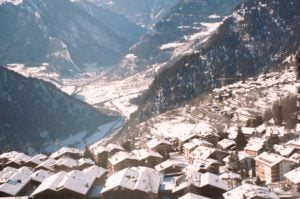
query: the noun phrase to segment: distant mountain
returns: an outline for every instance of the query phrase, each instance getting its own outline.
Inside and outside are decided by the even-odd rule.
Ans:
[[[26,78],[1,66],[0,69],[0,152],[7,149],[24,151],[33,150],[38,151],[42,150],[45,144],[54,144],[55,140],[61,140],[80,131],[86,131],[90,133],[95,132],[98,126],[113,121],[116,117],[105,115],[87,104],[68,95],[60,91],[53,85],[44,81],[31,78]]]
[[[149,29],[169,11],[169,9],[176,5],[180,0],[137,0],[139,1],[133,0],[89,0],[89,1],[120,14],[126,17],[138,25]]]
[[[218,26],[223,20],[225,16],[229,15],[236,6],[240,4],[243,0],[196,0],[190,1],[182,0],[175,6],[156,23],[152,31],[145,35],[135,44],[129,50],[128,55],[124,57],[120,66],[125,72],[128,67],[128,60],[131,60],[134,55],[135,71],[143,70],[147,66],[154,64],[167,62],[171,59],[180,57],[183,54],[193,52],[194,44],[192,43],[205,40]]]
[[[299,47],[300,41],[299,33],[300,31],[300,1],[296,0],[283,1],[279,0],[249,0],[236,8],[231,16],[226,19],[215,34],[192,54],[184,56],[173,64],[171,64],[156,77],[149,90],[144,94],[138,111],[134,119],[143,120],[176,107],[204,92],[209,91],[216,87],[220,86],[220,78],[237,78],[233,82],[254,75],[275,67],[283,62],[286,57],[296,52]]]
[[[69,0],[25,0],[13,1],[5,0],[0,3],[0,64],[3,65],[13,63],[23,63],[27,65],[39,65],[45,62],[50,63],[50,68],[64,74],[71,74],[81,70],[88,66],[108,67],[116,64],[120,58],[127,50],[145,31],[119,14],[113,13],[87,1],[73,2]]]

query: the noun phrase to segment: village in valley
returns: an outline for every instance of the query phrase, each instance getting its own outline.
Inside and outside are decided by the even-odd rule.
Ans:
[[[300,103],[299,99],[300,59],[297,64],[293,62],[286,64],[286,68],[278,72],[271,72],[231,84],[224,85],[208,94],[197,101],[153,118],[136,126],[123,142],[115,140],[97,142],[83,150],[68,147],[64,147],[51,154],[39,154],[30,156],[20,152],[12,151],[0,154],[0,197],[11,198],[35,198],[40,199],[51,198],[70,198],[79,199],[92,198],[115,199],[119,198],[144,199],[216,199],[220,198],[231,199],[292,199],[300,197]],[[226,81],[225,77],[220,81]]]

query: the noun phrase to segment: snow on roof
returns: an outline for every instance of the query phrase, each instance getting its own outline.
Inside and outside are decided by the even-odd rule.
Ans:
[[[193,150],[194,151],[190,154],[190,158],[195,159],[207,159],[214,151],[215,153],[215,150],[217,149],[203,146],[198,146],[197,148]]]
[[[60,172],[55,174],[45,179],[31,195],[32,196],[34,196],[47,190],[57,191],[57,186],[61,181],[67,173],[63,171]]]
[[[292,146],[298,149],[300,148],[300,138],[296,138],[298,139],[294,139],[289,141],[284,145],[288,146]]]
[[[74,168],[78,166],[78,162],[75,160],[71,158],[67,157],[62,157],[55,162],[55,166],[64,166],[71,169]]]
[[[226,130],[227,135],[228,133],[228,138],[233,140],[237,137],[238,131],[238,127],[237,126],[233,126],[229,128]]]
[[[179,167],[184,168],[188,166],[188,163],[176,160],[173,160],[169,159],[155,166],[155,169],[158,171],[162,171],[168,168],[173,167]]]
[[[12,196],[16,196],[22,189],[30,180],[31,179],[30,176],[33,172],[30,168],[26,167],[21,167],[23,168],[18,169],[18,171],[11,176],[5,184],[0,185],[0,192],[2,192]]]
[[[10,3],[16,6],[17,5],[24,3],[23,2],[23,0],[0,0],[0,5],[8,3]]]
[[[200,139],[194,138],[196,139],[192,139],[191,142],[196,144],[198,146],[203,146],[210,147],[214,148],[215,147],[214,144],[211,143],[211,142],[201,139]]]
[[[244,160],[246,158],[250,158],[251,156],[243,151],[239,151],[238,153],[238,157],[240,161]],[[224,158],[223,161],[227,163],[229,162],[229,157],[231,156],[228,156]]]
[[[183,171],[187,172],[188,171],[192,171],[197,172],[202,169],[207,169],[213,164],[219,163],[217,162],[219,161],[212,159],[208,159],[204,160],[200,159],[197,159],[193,161],[193,163],[188,165]]]
[[[96,163],[92,160],[87,158],[82,158],[78,160],[78,165],[81,166],[85,164],[93,165]]]
[[[266,132],[267,125],[264,123],[259,126],[255,128],[257,133],[262,134],[265,130]]]
[[[151,150],[143,149],[139,149],[137,150],[133,150],[131,153],[135,155],[138,158],[136,159],[142,160],[147,159],[145,158],[152,157],[163,158],[160,154]]]
[[[197,147],[197,145],[196,144],[192,142],[187,142],[189,143],[185,143],[183,146],[184,149],[191,150]]]
[[[106,148],[105,147],[100,145],[101,146],[97,146],[90,149],[92,150],[94,155],[103,154],[101,153],[108,152]]]
[[[216,135],[216,134],[213,129],[211,125],[203,121],[200,121],[196,126],[193,131],[195,133],[199,135],[204,137],[208,135]]]
[[[241,129],[243,134],[250,136],[253,135],[254,131],[255,133],[255,128],[247,127],[242,127]]]
[[[188,133],[184,133],[180,135],[179,135],[178,139],[182,142],[186,142],[187,140],[191,139],[196,136],[198,135],[196,133],[192,133],[190,132]]]
[[[233,172],[227,172],[222,174],[221,173],[220,178],[224,180],[227,179],[241,179],[241,175]]]
[[[153,169],[148,168],[144,167],[140,167],[134,168],[135,167],[131,168],[128,168],[124,169],[109,177],[106,182],[104,189],[103,188],[102,193],[109,191],[117,187],[122,187],[131,190],[138,190],[144,192],[158,193],[160,183],[162,178],[161,174]]]
[[[138,160],[136,156],[130,153],[122,151],[117,152],[115,155],[114,155],[108,159],[109,161],[112,165],[115,165],[127,159],[134,160]]]
[[[44,168],[51,171],[54,171],[54,166],[57,160],[50,158],[46,160],[39,164],[36,168]]]
[[[57,186],[57,189],[60,190],[66,189],[80,194],[82,195],[86,195],[94,182],[96,178],[96,176],[94,175],[90,175],[84,172],[77,170],[73,170],[66,174]]]
[[[296,128],[296,132],[300,132],[300,123],[297,123]]]
[[[41,169],[39,170],[38,170],[31,175],[31,179],[38,182],[42,183],[45,179],[52,175],[53,175],[53,173],[49,171]]]
[[[268,188],[250,184],[244,184],[223,194],[223,197],[226,199],[237,199],[252,198],[279,199],[279,197],[273,192]]]
[[[110,153],[111,151],[116,149],[121,151],[125,151],[125,149],[119,145],[112,143],[111,143],[107,145],[106,148]]]
[[[256,151],[256,152],[261,150],[262,149],[264,145],[264,141],[262,139],[258,138],[250,138],[248,142],[244,149],[247,150],[252,151]]]
[[[226,139],[224,139],[218,142],[219,147],[220,145],[223,149],[227,149],[237,144],[236,143],[234,140]]]
[[[296,164],[300,164],[300,154],[298,153],[294,153],[290,158],[289,156],[289,160],[290,160],[296,163]]]
[[[89,175],[93,175],[97,178],[101,178],[107,171],[107,170],[101,167],[94,165],[92,166],[87,168],[83,170],[83,172]]]
[[[188,193],[183,196],[178,198],[179,199],[209,199],[209,198],[202,196],[192,193]]]
[[[283,156],[287,157],[289,156],[294,152],[295,148],[291,146],[284,146],[275,144],[273,147],[275,151],[276,152]]]
[[[56,159],[68,153],[82,155],[83,153],[83,151],[75,148],[65,147],[64,147],[60,149],[52,154],[51,154],[50,158]]]
[[[43,154],[38,154],[34,156],[29,160],[29,161],[34,163],[38,165],[40,164],[47,159],[47,156]]]
[[[300,167],[297,168],[293,170],[288,172],[289,173],[284,174],[284,175],[287,179],[295,184],[300,184]]]
[[[201,175],[201,187],[208,185],[213,186],[217,188],[222,189],[227,191],[229,188],[227,182],[223,181],[220,177],[214,174],[208,172],[206,173]]]
[[[4,168],[1,172],[0,170],[0,183],[4,183],[7,182],[8,179],[17,172],[18,172],[18,169],[16,169],[12,167],[8,167]]]
[[[3,153],[0,155],[0,159],[10,159],[14,157],[15,157],[21,153],[15,151],[11,151],[9,152]]]
[[[169,145],[171,146],[172,144],[168,141],[164,139],[154,138],[152,139],[146,143],[146,144],[148,148],[153,149],[158,146],[162,144]]]
[[[4,153],[0,155],[0,159],[7,159],[8,161],[7,163],[13,162],[18,164],[21,165],[28,162],[28,161],[32,158],[26,155],[26,154],[14,151],[10,152]]]
[[[279,163],[285,159],[281,156],[277,154],[273,153],[263,152],[263,153],[256,157],[255,160],[263,163],[269,166],[273,166]]]
[[[268,136],[268,137],[272,135],[277,135],[281,137],[284,136],[285,132],[285,127],[283,126],[267,126],[266,131],[266,136]]]

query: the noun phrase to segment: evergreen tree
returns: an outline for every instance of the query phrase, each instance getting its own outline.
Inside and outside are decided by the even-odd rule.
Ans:
[[[236,142],[236,150],[239,151],[243,150],[247,143],[247,141],[243,133],[242,132],[241,127],[239,127],[238,130],[237,136],[235,140]]]
[[[235,153],[231,153],[229,157],[229,162],[228,169],[231,171],[238,173],[240,170],[240,164],[237,152],[233,152]]]
[[[91,159],[94,160],[93,154],[92,153],[86,144],[85,150],[83,156],[85,158]]]

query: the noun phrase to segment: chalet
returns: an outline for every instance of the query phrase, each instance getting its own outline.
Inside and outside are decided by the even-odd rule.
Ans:
[[[78,149],[66,147],[64,147],[62,148],[50,155],[50,158],[52,158],[57,160],[64,156],[67,157],[75,159],[78,159],[82,157],[83,155],[83,151]]]
[[[249,127],[242,127],[241,130],[243,134],[244,134],[246,138],[250,138],[255,132],[255,128]]]
[[[36,171],[32,174],[31,175],[31,180],[32,180],[34,184],[39,185],[47,178],[54,174],[54,173],[51,172],[46,170],[41,169]]]
[[[78,160],[78,169],[81,170],[82,170],[91,166],[95,165],[95,162],[93,160],[86,158],[82,158]]]
[[[256,157],[258,155],[263,152],[264,144],[265,144],[263,140],[259,138],[254,138],[250,139],[244,149],[245,152],[252,157]]]
[[[300,152],[300,138],[295,139],[291,140],[284,145],[287,146],[295,148],[296,153],[297,152]]]
[[[245,165],[245,167],[249,168],[253,167],[251,166],[254,165],[254,161],[252,157],[248,154],[243,151],[239,151],[238,153],[238,157],[241,164]],[[228,168],[229,164],[229,157],[231,156],[228,156],[224,158],[223,161],[226,165]]]
[[[241,175],[233,172],[227,172],[225,173],[224,173],[221,175],[220,176],[221,179],[227,182],[230,189],[237,187],[238,184],[241,183],[242,180]]]
[[[227,139],[222,139],[222,140],[218,142],[218,147],[223,150],[229,150],[234,148],[236,144],[237,143],[233,140]]]
[[[279,154],[285,157],[289,157],[295,152],[295,148],[291,146],[287,146],[279,145],[275,144],[273,147],[274,151]]]
[[[192,133],[186,134],[187,133],[180,135],[178,138],[178,147],[181,151],[183,148],[182,148],[184,144],[195,138],[199,138],[199,137],[196,133]]]
[[[6,167],[1,171],[0,172],[0,184],[6,183],[11,177],[12,176],[19,171],[17,170],[19,169],[16,169],[12,167]]]
[[[168,159],[168,160],[165,161],[155,166],[155,169],[160,172],[167,176],[176,175],[181,174],[183,169],[188,166],[188,164],[187,162],[183,162],[181,161]]]
[[[112,156],[118,152],[123,151],[125,151],[125,149],[119,145],[117,144],[110,143],[110,145],[109,143],[106,147],[107,152],[108,150],[108,156]]]
[[[26,167],[21,167],[23,168],[19,168],[17,172],[12,175],[5,183],[0,185],[0,197],[18,196],[22,196],[25,193],[27,193],[27,186],[31,179],[31,177],[30,177],[33,172],[30,168]]]
[[[190,154],[189,159],[190,163],[191,162],[197,159],[202,159],[204,160],[209,158],[214,159],[220,161],[222,161],[225,157],[229,155],[228,152],[227,152],[213,148],[203,146],[199,146]]]
[[[42,169],[50,171],[55,171],[55,170],[54,166],[57,160],[50,158],[46,160],[39,164],[35,169],[36,170]]]
[[[289,161],[290,160],[294,162],[296,166],[300,166],[300,154],[299,153],[295,153],[289,157]]]
[[[141,149],[137,150],[130,152],[136,156],[139,162],[139,166],[149,167],[150,168],[154,168],[154,167],[162,162],[163,162],[163,157],[158,153],[151,150]]]
[[[47,156],[43,154],[38,154],[34,156],[30,159],[30,160],[25,163],[25,166],[33,168],[37,167],[37,166],[47,159]]]
[[[7,162],[13,158],[14,158],[21,154],[21,153],[14,151],[10,151],[12,152],[2,153],[0,156],[0,165],[4,166]]]
[[[65,171],[67,172],[72,170],[78,167],[78,162],[75,160],[69,157],[64,157],[66,156],[62,157],[57,160],[56,161],[54,165],[54,169],[57,171]]]
[[[106,176],[107,174],[107,170],[101,167],[94,165],[90,167],[83,170],[82,171],[88,175],[93,175],[97,178],[96,179],[94,183],[94,185],[96,185],[103,186],[105,183]]]
[[[121,151],[119,152],[118,152],[110,158],[109,159],[109,164],[108,166],[110,173],[115,173],[125,168],[130,167],[138,166],[139,165],[139,161],[136,156],[130,153]]]
[[[146,143],[148,149],[152,150],[153,151],[157,152],[163,156],[164,158],[168,158],[169,157],[169,153],[172,152],[173,148],[172,150],[173,145],[168,141],[164,139],[152,138],[154,139],[152,139]]]
[[[196,144],[192,142],[187,142],[189,143],[185,143],[182,148],[183,148],[184,157],[187,159],[188,159],[194,149],[198,147],[197,146]]]
[[[14,154],[14,152],[8,159],[8,160],[5,164],[6,168],[8,166],[16,168],[20,168],[26,164],[26,163],[32,158],[23,153],[18,153]]]
[[[224,199],[279,199],[279,197],[270,189],[266,187],[259,186],[251,184],[244,184],[231,190],[223,194]]]
[[[129,199],[154,198],[152,199],[158,198],[158,194],[161,180],[162,178],[161,174],[153,169],[148,168],[144,167],[139,167],[137,168],[127,168],[120,171],[109,177],[106,182],[105,186],[101,191],[103,199],[114,199],[118,198]]]
[[[183,175],[176,178],[175,181],[175,186],[172,192],[173,197],[178,198],[184,195],[188,191],[195,194],[199,193],[203,196],[211,198],[222,198],[222,194],[228,191],[228,186],[226,182],[220,179],[217,175],[209,173],[202,174],[197,172],[188,172]]]
[[[287,180],[288,186],[290,186],[293,191],[296,192],[300,192],[300,167],[299,167],[295,169],[291,171],[290,171],[285,174],[284,175]]]
[[[58,184],[61,182],[67,173],[65,171],[61,171],[45,179],[34,191],[30,196],[36,199],[49,199],[58,198],[57,189]]]
[[[220,165],[219,161],[212,159],[200,160],[202,159],[197,159],[193,161],[193,163],[188,165],[183,171],[186,172],[192,171],[195,172],[204,173],[208,172],[216,174],[219,174],[219,169]]]
[[[93,156],[95,160],[97,163],[98,164],[103,167],[107,167],[108,153],[109,153],[107,149],[105,147],[101,146],[98,146],[92,149]]]
[[[178,198],[179,199],[208,199],[210,198],[206,197],[196,194],[192,193],[189,193],[185,194],[185,195]]]
[[[265,181],[268,184],[284,180],[284,174],[292,170],[295,164],[295,163],[290,160],[283,157],[277,154],[264,152],[255,158],[256,164],[256,172],[257,176],[261,181]]]

